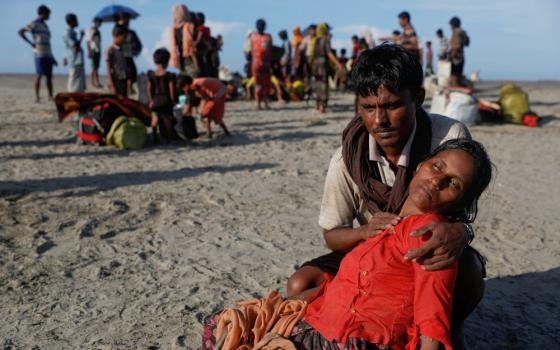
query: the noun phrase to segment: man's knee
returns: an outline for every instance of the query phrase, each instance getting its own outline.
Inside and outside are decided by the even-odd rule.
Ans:
[[[484,264],[484,259],[477,251],[470,247],[467,247],[460,258],[458,274],[454,293],[453,310],[453,321],[461,323],[465,320],[470,313],[474,310],[481,300],[484,294],[485,285],[484,278],[486,276]]]

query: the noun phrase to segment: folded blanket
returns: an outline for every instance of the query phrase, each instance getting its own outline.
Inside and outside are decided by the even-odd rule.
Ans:
[[[274,290],[265,298],[239,302],[236,308],[225,309],[220,315],[215,334],[218,340],[217,344],[222,345],[220,350],[274,350],[278,349],[295,350],[294,346],[288,339],[296,323],[303,319],[307,305],[303,300],[285,300]]]

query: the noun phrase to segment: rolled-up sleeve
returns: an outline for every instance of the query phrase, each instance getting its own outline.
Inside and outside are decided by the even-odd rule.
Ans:
[[[352,227],[356,211],[358,207],[354,189],[354,184],[347,171],[342,156],[341,147],[334,154],[330,162],[325,182],[324,189],[319,218],[319,226],[326,231],[341,227]]]

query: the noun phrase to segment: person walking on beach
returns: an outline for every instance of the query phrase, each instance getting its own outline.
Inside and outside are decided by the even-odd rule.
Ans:
[[[445,36],[442,29],[441,28],[436,31],[436,35],[439,41],[438,58],[439,61],[447,61],[449,58],[449,42],[448,40]]]
[[[280,60],[280,64],[282,69],[282,77],[285,82],[288,83],[290,82],[291,73],[292,59],[292,47],[288,37],[288,34],[286,30],[281,30],[278,34],[279,38],[282,40],[282,44],[283,54]]]
[[[113,39],[112,45],[106,50],[106,58],[107,70],[108,86],[111,93],[127,98],[128,94],[127,65],[126,58],[122,49],[126,34],[126,29],[120,26],[115,26],[112,33]]]
[[[200,111],[207,133],[207,138],[212,138],[213,135],[211,127],[211,121],[219,125],[227,136],[231,136],[230,132],[223,121],[225,110],[225,106],[227,91],[227,87],[218,79],[209,77],[192,79],[190,76],[183,76],[179,82],[179,86],[186,95],[194,95],[202,100],[201,102]],[[193,106],[190,102],[185,108],[184,115],[191,115]]]
[[[398,15],[399,23],[402,29],[402,32],[400,36],[400,45],[402,46],[414,55],[422,65],[422,59],[418,41],[417,33],[411,23],[411,18],[409,12],[403,11]]]
[[[450,55],[451,65],[451,73],[450,82],[451,86],[461,86],[465,60],[464,53],[464,47],[470,45],[470,40],[466,32],[461,27],[461,20],[457,17],[453,17],[449,23],[452,31]]]
[[[38,18],[30,23],[25,27],[20,29],[18,33],[20,37],[30,45],[34,49],[35,65],[37,77],[34,84],[34,88],[36,97],[36,102],[40,102],[40,86],[41,78],[45,75],[46,83],[50,101],[53,99],[52,72],[53,65],[56,66],[58,65],[52,54],[50,42],[50,31],[46,23],[46,22],[50,17],[50,9],[44,5],[38,7]],[[31,32],[33,40],[30,40],[25,33],[29,31]]]
[[[433,68],[433,57],[432,44],[430,40],[425,43],[426,47],[426,53],[425,68],[426,66],[425,74],[427,75],[431,75],[434,73]]]
[[[310,45],[309,54],[309,61],[311,69],[311,74],[313,82],[313,88],[316,98],[316,109],[321,113],[325,113],[328,102],[329,89],[328,82],[328,71],[329,59],[339,70],[344,69],[338,60],[331,50],[330,40],[328,26],[326,23],[322,22],[316,27],[316,34],[310,43],[304,41],[304,45]]]
[[[337,274],[341,260],[353,247],[383,230],[397,225],[402,219],[398,214],[413,172],[422,159],[432,150],[447,140],[471,137],[468,130],[463,124],[447,117],[426,113],[422,106],[425,94],[422,86],[423,78],[422,67],[414,55],[399,45],[383,44],[361,54],[352,72],[352,87],[356,94],[356,115],[343,132],[342,146],[333,155],[326,177],[319,219],[327,245],[333,252],[304,263],[302,267],[290,277],[287,288],[289,297],[319,285],[325,281],[324,272],[332,276]],[[472,227],[462,222],[433,224],[417,230],[416,236],[429,232],[431,236],[421,248],[406,253],[407,259],[419,259],[426,270],[442,270],[459,260],[460,270],[454,297],[454,330],[459,330],[462,322],[480,301],[484,287],[483,277],[484,273],[483,263],[478,254],[466,244],[473,238]],[[353,227],[354,219],[358,221],[359,227]]]
[[[197,49],[195,39],[195,30],[193,16],[185,5],[178,4],[173,6],[172,13],[173,25],[171,29],[170,38],[171,65],[184,74],[195,77],[198,76],[199,68],[196,55],[197,55]]]
[[[91,73],[91,81],[93,86],[99,88],[103,87],[100,82],[98,70],[100,66],[101,54],[101,35],[99,29],[102,23],[102,20],[98,18],[94,18],[93,22],[93,26],[88,30],[87,35],[87,40],[88,56],[90,60],[92,72]]]
[[[84,36],[84,31],[81,29],[79,37],[75,29],[78,25],[78,20],[76,15],[72,13],[66,14],[66,20],[68,27],[63,39],[67,50],[67,55],[64,61],[65,65],[68,65],[69,70],[68,79],[68,92],[84,92],[86,89],[86,82],[84,63],[84,58],[83,51],[81,47],[81,43]]]
[[[251,47],[252,75],[255,82],[255,94],[257,105],[257,110],[261,110],[263,101],[266,109],[270,108],[268,102],[271,86],[271,60],[272,38],[270,34],[265,33],[266,23],[264,19],[258,19],[256,23],[256,32],[251,33],[250,39]]]

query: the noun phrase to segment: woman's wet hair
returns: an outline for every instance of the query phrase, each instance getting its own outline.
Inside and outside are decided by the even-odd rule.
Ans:
[[[383,86],[390,91],[397,94],[408,89],[413,96],[422,88],[423,80],[423,74],[422,67],[417,58],[401,46],[393,44],[383,44],[364,51],[359,56],[357,62],[352,69],[350,83],[351,88],[358,96],[365,97],[377,94],[379,87]]]
[[[461,138],[447,141],[435,148],[424,160],[425,161],[430,159],[442,152],[450,150],[462,150],[471,156],[474,162],[475,174],[473,175],[472,182],[468,188],[466,188],[462,200],[464,204],[462,212],[446,213],[450,220],[471,223],[475,220],[478,210],[478,201],[481,195],[488,186],[492,177],[493,165],[488,155],[486,150],[482,144],[474,140]]]

